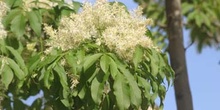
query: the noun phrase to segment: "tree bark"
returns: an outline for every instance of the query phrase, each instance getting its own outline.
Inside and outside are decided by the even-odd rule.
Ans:
[[[177,106],[177,110],[193,110],[193,106],[191,93],[189,85],[187,69],[186,64],[185,51],[183,43],[183,39],[182,22],[181,5],[181,1],[179,0],[165,0],[167,21],[167,30],[169,41],[169,45],[168,49],[170,57],[171,65],[175,72],[175,76],[174,85],[176,102]]]

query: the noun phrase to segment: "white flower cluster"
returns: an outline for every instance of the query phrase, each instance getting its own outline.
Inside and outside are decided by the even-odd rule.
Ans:
[[[69,17],[62,18],[59,26],[57,30],[53,30],[52,27],[45,25],[45,32],[50,36],[50,40],[47,44],[52,48],[59,48],[64,51],[77,48],[79,44],[86,40],[94,40],[97,45],[106,45],[111,51],[116,53],[120,57],[128,61],[132,59],[135,48],[138,44],[146,48],[158,48],[154,46],[152,40],[144,34],[148,31],[146,26],[153,24],[151,19],[147,19],[142,16],[142,10],[143,9],[139,8],[133,11],[129,12],[125,9],[125,7],[116,2],[117,3],[111,4],[104,0],[98,0],[93,6],[91,3],[85,3],[82,8],[81,12],[77,14],[73,14]]]
[[[50,9],[55,6],[59,4],[53,2],[49,0],[23,0],[23,7],[24,5],[23,9],[27,11],[31,11],[33,7],[34,8],[41,8]]]
[[[5,3],[2,1],[0,1],[0,39],[2,39],[6,37],[7,35],[6,29],[5,31],[3,24],[2,23],[2,18],[6,15],[7,11],[8,9],[9,11],[9,9],[6,4],[7,3]]]

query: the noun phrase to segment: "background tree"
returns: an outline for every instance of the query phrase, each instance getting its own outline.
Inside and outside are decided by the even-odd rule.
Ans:
[[[160,108],[163,108],[163,103],[166,92],[166,87],[170,85],[172,81],[174,73],[167,61],[166,54],[163,54],[159,48],[155,46],[150,38],[152,36],[146,26],[151,25],[152,19],[143,19],[142,12],[140,8],[136,10],[131,14],[122,3],[114,2],[110,3],[104,0],[99,0],[93,5],[88,3],[82,4],[78,2],[72,2],[68,4],[63,0],[5,0],[4,2],[1,0],[0,3],[7,4],[9,10],[6,11],[6,15],[1,16],[1,25],[3,25],[0,32],[4,31],[6,36],[0,35],[0,71],[1,87],[0,89],[4,99],[1,103],[3,109],[16,109],[20,110],[29,109],[53,109],[57,110],[84,109],[101,109],[105,110],[110,109],[122,110],[127,109],[147,109],[151,106],[154,106],[156,97],[160,99]],[[41,90],[44,96],[36,99],[33,104],[29,106],[22,102],[31,96],[38,94]],[[165,79],[168,85],[164,84]]]
[[[153,34],[157,43],[161,44],[166,48],[164,41],[169,38],[169,44],[168,51],[170,55],[171,64],[176,74],[175,84],[175,93],[177,104],[178,110],[189,110],[193,109],[191,95],[188,82],[186,65],[184,64],[185,60],[185,54],[184,50],[188,48],[188,46],[184,49],[183,45],[182,32],[182,26],[190,31],[191,42],[189,46],[195,43],[197,46],[199,52],[201,52],[203,47],[208,46],[214,47],[218,49],[219,47],[219,37],[220,39],[219,32],[220,28],[219,23],[219,17],[220,13],[217,5],[219,5],[220,1],[210,0],[212,1],[192,0],[184,0],[180,1],[176,0],[171,2],[168,0],[165,1],[161,0],[134,0],[139,3],[143,8],[144,13],[147,13],[147,17],[151,17],[151,18],[155,19],[155,27],[152,28],[157,31]],[[162,34],[158,33],[160,30]],[[179,16],[178,12],[181,12]]]

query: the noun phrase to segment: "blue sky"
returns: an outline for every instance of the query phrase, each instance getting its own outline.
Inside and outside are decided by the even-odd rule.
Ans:
[[[195,45],[192,45],[186,52],[187,65],[190,84],[192,94],[193,98],[194,110],[216,110],[219,108],[218,103],[219,105],[220,93],[220,85],[219,87],[220,81],[220,63],[219,65],[220,59],[220,54],[219,56],[220,51],[217,51],[213,48],[204,48],[201,54],[198,53],[196,49]],[[165,99],[165,103],[164,110],[176,110],[176,106],[173,87],[170,87],[168,91]],[[134,0],[117,0],[124,3],[130,9],[135,9],[138,5],[132,1]],[[184,43],[186,47],[189,41],[189,32],[185,30],[184,31],[184,38],[185,42]],[[84,1],[96,1],[94,0],[76,0],[81,2]],[[34,100],[34,97],[32,97],[27,101]],[[41,95],[37,96],[41,98]]]

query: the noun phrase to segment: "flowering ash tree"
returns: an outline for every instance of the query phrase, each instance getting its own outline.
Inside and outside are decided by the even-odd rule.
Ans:
[[[18,33],[21,36],[30,36],[32,43],[25,41],[26,46],[22,46],[28,51],[29,58],[27,59],[23,56],[19,55],[16,49],[5,44],[5,48],[15,57],[6,56],[2,50],[1,62],[0,64],[1,68],[0,75],[3,75],[9,71],[19,79],[15,80],[5,81],[2,76],[1,79],[8,89],[6,93],[10,93],[10,85],[14,85],[18,81],[20,91],[12,94],[19,96],[26,91],[31,91],[31,86],[35,86],[38,92],[41,90],[45,96],[38,100],[42,101],[34,104],[44,107],[50,107],[56,109],[72,109],[76,110],[83,109],[121,110],[128,109],[140,109],[145,110],[155,105],[155,101],[159,96],[160,102],[160,107],[163,108],[163,103],[167,89],[173,77],[173,72],[167,61],[166,55],[152,42],[150,31],[146,28],[154,22],[150,19],[147,19],[142,16],[142,10],[139,6],[136,10],[128,11],[125,6],[118,2],[108,2],[105,0],[98,0],[93,4],[85,2],[80,9],[76,12],[76,6],[79,6],[78,2],[73,2],[73,4],[64,4],[67,5],[73,5],[75,8],[65,7],[73,10],[69,13],[58,17],[58,22],[54,23],[46,19],[49,16],[43,13],[40,24],[33,24],[29,18],[29,25],[25,24],[30,27],[24,30],[24,34]],[[39,10],[39,14],[47,11],[51,17],[52,10],[62,9],[59,2],[45,3],[49,5],[37,5],[43,1],[29,2],[23,2],[24,12],[29,13]],[[33,35],[40,37],[40,51],[37,47],[37,41],[33,42]],[[39,30],[37,26],[43,27],[43,31]],[[32,30],[33,34],[26,32],[26,30]],[[6,32],[1,26],[0,32]],[[16,31],[12,29],[12,33],[16,35]],[[35,80],[30,84],[29,80]],[[9,19],[6,15],[6,21]],[[23,88],[27,89],[21,92]],[[26,16],[26,14],[21,16]]]

